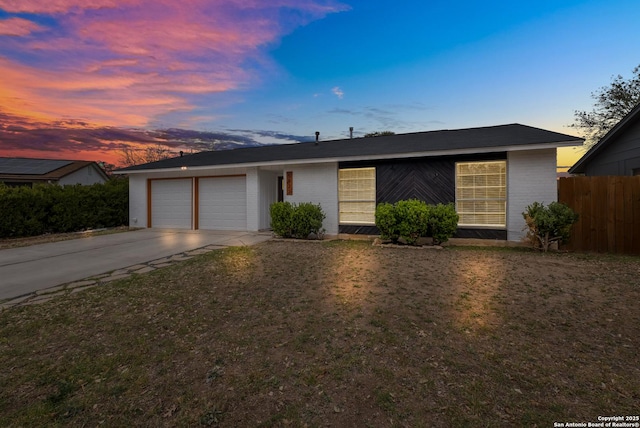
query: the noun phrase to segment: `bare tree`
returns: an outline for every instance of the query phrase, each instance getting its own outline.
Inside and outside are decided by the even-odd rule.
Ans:
[[[640,103],[640,65],[633,69],[633,75],[630,79],[626,80],[620,75],[613,78],[612,83],[608,86],[602,87],[590,95],[595,99],[594,108],[590,111],[575,111],[575,116],[574,123],[568,126],[581,130],[586,141],[585,146],[588,148],[598,142],[606,133],[629,113],[634,107]]]
[[[395,135],[395,132],[387,130],[383,131],[377,131],[365,134],[364,137],[371,137],[384,136],[388,136]]]
[[[116,165],[107,162],[98,160],[97,163],[100,168],[104,171],[107,176],[111,177],[114,169],[116,169]]]
[[[147,147],[144,149],[138,149],[128,146],[120,150],[120,161],[121,165],[126,167],[131,166],[154,162],[170,158],[178,155],[168,147],[157,143],[156,145]]]

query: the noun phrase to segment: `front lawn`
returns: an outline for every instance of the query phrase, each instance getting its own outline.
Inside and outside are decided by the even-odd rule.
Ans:
[[[254,246],[216,251],[170,267],[36,305],[9,309],[0,313],[0,426],[313,426],[553,426],[554,422],[597,421],[597,416],[638,415],[640,398],[640,263],[638,258],[535,253],[523,250],[451,248],[445,250],[372,247],[367,241],[271,242]]]

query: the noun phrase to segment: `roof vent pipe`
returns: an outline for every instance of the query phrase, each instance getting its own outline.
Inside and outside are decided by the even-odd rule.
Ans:
[[[315,133],[316,138],[315,142],[317,145],[319,141],[319,137],[320,133],[321,132],[317,131]]]
[[[353,129],[354,129],[353,127],[349,127],[350,139],[353,139]]]

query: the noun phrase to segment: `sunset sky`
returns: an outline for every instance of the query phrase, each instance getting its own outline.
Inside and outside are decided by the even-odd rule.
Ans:
[[[286,143],[311,139],[318,130],[323,140],[347,137],[351,125],[357,137],[371,131],[391,130],[397,133],[517,123],[578,135],[571,127],[575,110],[588,110],[594,104],[590,93],[610,83],[614,74],[630,77],[632,68],[640,64],[640,2],[636,0],[441,1],[431,0],[395,2],[369,0],[0,0],[0,156],[101,160],[118,164],[122,147],[142,148],[160,143],[179,151],[237,144]],[[559,165],[571,165],[584,152],[574,149],[562,149]]]

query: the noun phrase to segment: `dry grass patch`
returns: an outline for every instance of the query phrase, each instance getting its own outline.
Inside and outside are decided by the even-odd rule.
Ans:
[[[321,243],[267,242],[251,248],[231,248],[200,256],[185,263],[36,306],[16,308],[0,313],[0,426],[70,425],[219,426],[552,426],[554,421],[595,420],[598,415],[637,415],[640,390],[638,259],[534,253],[520,250],[446,248],[441,251],[416,251],[374,247],[362,241]]]

